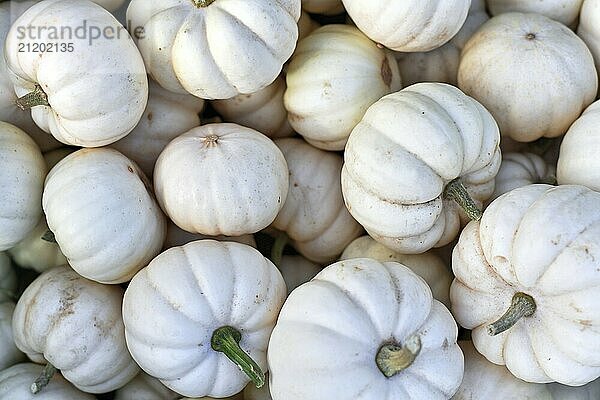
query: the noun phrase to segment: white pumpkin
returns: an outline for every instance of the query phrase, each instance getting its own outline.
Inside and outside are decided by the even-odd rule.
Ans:
[[[181,398],[181,396],[166,387],[156,379],[142,372],[124,386],[115,392],[114,400],[176,400]]]
[[[113,149],[82,149],[66,157],[55,166],[47,176],[42,202],[48,225],[68,262],[81,276],[103,283],[119,283],[128,281],[136,272],[147,264],[161,250],[166,232],[166,220],[154,198],[150,184],[134,162]]]
[[[529,185],[504,194],[488,206],[480,222],[472,222],[465,227],[453,254],[453,270],[456,277],[451,287],[451,298],[453,313],[459,325],[472,330],[473,342],[478,351],[493,363],[506,366],[515,377],[530,382],[542,383],[555,381],[577,387],[600,377],[600,323],[596,300],[600,293],[600,194],[582,186],[566,185],[555,187],[547,185]]]
[[[140,371],[127,350],[121,313],[123,290],[118,286],[101,285],[83,278],[67,266],[60,266],[47,271],[38,277],[25,291],[18,302],[13,317],[13,333],[16,346],[33,361],[39,363],[49,363],[60,371],[63,376],[81,390],[90,393],[105,393],[121,387],[131,380]]]
[[[15,365],[10,368],[0,371],[0,398],[14,400],[96,400],[95,396],[80,391],[58,374],[54,375],[42,392],[36,394],[32,394],[29,389],[32,382],[43,372],[43,366],[30,363],[24,363]]]
[[[440,83],[418,83],[381,99],[369,108],[363,119],[353,130],[346,147],[342,172],[342,188],[346,204],[350,212],[374,239],[395,251],[406,254],[422,253],[435,246],[442,246],[453,240],[460,230],[462,209],[456,202],[460,202],[471,218],[477,219],[481,213],[478,208],[494,191],[494,178],[500,165],[499,134],[498,127],[489,112],[475,100],[467,96],[455,87]]]
[[[452,398],[452,400],[478,400],[491,399],[514,400],[567,400],[559,396],[555,399],[550,393],[548,385],[525,382],[515,377],[504,367],[491,363],[478,353],[471,341],[458,341],[465,358],[465,370],[462,382],[457,392]]]
[[[208,99],[226,99],[236,95],[253,93],[272,83],[281,71],[284,63],[293,53],[298,36],[297,22],[300,16],[300,0],[235,0],[231,1],[199,0],[175,0],[167,2],[160,0],[132,0],[127,11],[127,20],[131,22],[131,27],[141,28],[141,33],[136,39],[150,75],[165,89],[178,93],[190,93],[198,97]]]
[[[0,56],[0,121],[4,121],[12,124],[22,129],[31,136],[43,152],[60,147],[61,143],[40,129],[33,120],[30,113],[22,112],[18,107],[16,103],[17,97],[14,91],[14,86],[7,71],[4,57]],[[0,55],[2,54],[6,37],[11,26],[17,18],[38,1],[5,1],[0,3]]]
[[[374,0],[367,2],[360,0],[342,0],[347,12],[358,28],[373,40],[395,51],[412,52],[419,52],[428,51],[439,47],[450,40],[459,30],[465,21],[471,2],[470,0],[434,0],[430,1],[412,0],[405,1],[383,0]]]
[[[392,54],[379,47],[356,28],[345,25],[327,25],[317,29],[300,42],[289,65],[286,77],[287,87],[284,97],[284,104],[288,112],[288,119],[293,128],[314,146],[327,150],[342,150],[352,129],[360,120],[368,107],[384,95],[400,89],[401,83],[397,65]]]
[[[561,144],[557,168],[557,179],[559,184],[577,184],[586,186],[596,191],[600,191],[600,101],[597,101],[586,109],[582,116],[573,123],[567,132]]]
[[[25,359],[24,355],[16,346],[13,338],[12,327],[12,318],[15,306],[15,304],[9,301],[2,301],[0,304],[0,372]]]
[[[249,234],[235,237],[227,236],[210,236],[191,233],[183,230],[170,221],[167,224],[167,231],[165,240],[163,246],[163,250],[173,247],[182,246],[190,242],[205,239],[212,239],[220,241],[233,241],[251,246],[252,247],[256,248],[256,242],[253,235]]]
[[[389,249],[376,241],[369,236],[363,236],[356,239],[347,246],[340,257],[340,260],[346,260],[356,258],[371,258],[381,262],[387,262],[392,261],[400,263],[406,266],[426,281],[432,291],[433,297],[441,302],[448,307],[450,307],[449,294],[450,287],[453,277],[450,271],[441,258],[432,252],[427,252],[420,254],[400,254]]]
[[[322,266],[319,265],[301,256],[295,255],[283,255],[277,266],[281,273],[287,286],[288,294],[292,292],[297,287],[309,281],[322,270]]]
[[[148,104],[140,121],[133,131],[122,139],[112,144],[111,146],[138,164],[140,168],[148,177],[152,177],[155,164],[160,154],[170,141],[191,129],[200,125],[200,119],[199,114],[204,106],[204,101],[188,94],[179,94],[167,91],[154,82],[150,80]]]
[[[343,161],[341,156],[315,148],[300,139],[291,138],[277,140],[276,144],[280,148],[286,159],[289,170],[289,190],[286,202],[271,226],[288,234],[293,246],[305,257],[313,261],[324,263],[336,259],[350,242],[361,234],[362,228],[352,217],[344,205],[340,177]]]
[[[319,400],[332,399],[343,400],[448,399],[459,387],[463,373],[463,356],[456,342],[458,329],[449,311],[439,302],[433,299],[429,288],[423,280],[403,265],[393,262],[381,263],[372,259],[360,258],[338,262],[327,267],[310,282],[299,287],[291,293],[283,306],[269,343],[268,356],[270,371],[270,389],[273,400]]]
[[[544,15],[565,25],[570,26],[576,25],[582,5],[583,0],[543,0],[533,1],[511,0],[487,0],[487,4],[490,12],[493,16],[504,13],[510,12],[533,13]]]
[[[267,344],[278,313],[286,295],[286,286],[277,268],[252,247],[234,242],[220,242],[212,240],[201,240],[167,250],[157,257],[134,277],[126,290],[123,306],[123,314],[128,348],[136,361],[149,374],[157,378],[170,389],[188,397],[228,397],[240,392],[251,379],[258,387],[264,383]]]
[[[344,7],[341,0],[302,0],[301,3],[304,10],[308,12],[313,14],[330,15],[335,15],[340,14],[344,12]]]
[[[42,216],[41,201],[42,192],[46,170],[46,165],[39,148],[27,134],[13,125],[0,121],[0,251],[10,249],[26,237],[35,227]]]
[[[124,27],[105,9],[87,0],[47,0],[32,6],[15,22],[7,36],[5,54],[8,69],[15,84],[15,91],[20,98],[19,103],[24,110],[30,108],[34,120],[39,127],[63,143],[76,146],[97,147],[114,142],[128,134],[139,121],[145,108],[148,95],[148,84],[142,57]],[[69,27],[73,33],[82,26],[82,16],[97,29],[107,33],[94,40],[89,32],[85,35],[68,34]],[[35,45],[43,42],[56,51],[34,52]],[[22,29],[28,26],[36,28],[31,34],[23,35]],[[56,24],[58,19],[61,25],[59,33]],[[57,39],[52,36],[66,36]],[[24,47],[28,51],[18,51]]]
[[[223,117],[226,122],[231,122],[254,129],[272,138],[288,137],[294,135],[293,129],[288,121],[287,112],[283,103],[283,97],[286,89],[285,78],[281,75],[270,85],[254,93],[248,94],[240,94],[230,99],[213,101],[212,104],[216,111]]]
[[[238,236],[257,232],[271,223],[285,202],[288,190],[288,170],[283,154],[269,138],[252,129],[228,123],[206,125],[193,129],[173,140],[161,154],[155,166],[154,179],[155,192],[160,205],[173,222],[186,231],[208,235]]]
[[[556,171],[555,167],[549,164],[541,157],[534,153],[503,153],[501,166],[495,180],[495,190],[490,199],[490,201],[514,189],[536,183],[541,183],[554,184],[556,180]]]
[[[591,53],[583,42],[568,28],[560,23],[538,14],[506,13],[492,18],[482,26],[469,40],[462,51],[458,74],[458,85],[464,92],[480,101],[492,114],[498,123],[502,135],[524,142],[530,142],[543,137],[555,137],[563,135],[571,124],[595,98],[598,86],[598,78]]]
[[[586,43],[594,58],[597,70],[600,74],[600,0],[584,0],[581,10],[579,24],[577,30],[577,35]]]
[[[600,398],[600,378],[583,386],[578,387],[574,387],[553,383],[547,384],[554,400],[592,400]]]
[[[17,296],[17,292],[18,284],[17,275],[15,271],[12,266],[11,261],[7,254],[3,252],[0,252],[0,303],[6,301],[12,301],[16,300]]]

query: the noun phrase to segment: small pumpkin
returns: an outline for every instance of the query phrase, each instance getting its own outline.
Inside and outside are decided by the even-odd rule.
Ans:
[[[166,232],[166,220],[154,198],[150,184],[135,163],[114,149],[102,148],[98,149],[83,149],[71,154],[58,163],[47,176],[42,201],[48,225],[68,262],[81,276],[103,283],[117,283],[126,282],[161,250]]]
[[[5,50],[6,62],[19,97],[18,104],[24,110],[31,108],[33,119],[40,128],[51,134],[62,143],[75,146],[98,147],[114,142],[128,134],[140,120],[148,99],[148,83],[142,57],[125,29],[108,11],[90,1],[70,0],[52,0],[37,3],[20,16],[7,35]],[[60,20],[62,29],[70,28],[72,32],[81,26],[83,16],[115,37],[102,36],[90,44],[91,37],[74,35],[68,39],[73,47],[71,52],[67,47],[63,52],[64,39],[56,38],[56,21]],[[19,51],[20,47],[42,42],[57,46],[59,51],[38,53],[27,51]],[[21,35],[18,28],[26,26],[36,27],[39,35]]]
[[[191,130],[171,141],[158,158],[154,174],[155,193],[162,208],[175,224],[189,232],[215,236],[219,235],[238,236],[257,232],[270,224],[275,218],[286,200],[288,189],[288,168],[283,154],[269,138],[252,129],[229,123],[205,125]]]
[[[14,269],[13,269],[11,261],[8,255],[4,252],[0,252],[0,303],[7,301],[12,301],[16,300],[17,296],[17,292],[18,284],[17,275]]]
[[[277,268],[254,248],[239,243],[201,240],[164,251],[133,278],[126,291],[123,304],[123,314],[128,348],[136,361],[148,374],[157,378],[166,386],[180,394],[191,397],[228,397],[240,392],[250,380],[257,386],[263,386],[266,367],[266,349],[275,320],[286,295],[286,286]]]
[[[360,120],[368,107],[384,95],[400,89],[401,81],[396,61],[391,53],[380,48],[355,27],[334,24],[321,27],[317,29],[299,43],[288,68],[286,77],[287,87],[284,96],[284,103],[291,126],[311,144],[316,147],[327,150],[342,150],[352,129]]]
[[[487,4],[490,12],[493,16],[500,14],[509,12],[532,13],[540,14],[550,18],[570,27],[576,25],[582,5],[583,0],[545,0],[532,2],[515,0],[487,0]]]
[[[170,221],[167,224],[167,231],[165,240],[163,246],[163,250],[173,247],[182,246],[190,242],[205,239],[212,239],[220,241],[233,241],[251,246],[255,248],[257,247],[254,236],[250,234],[235,237],[227,236],[210,236],[191,233],[183,230]]]
[[[123,289],[115,285],[104,285],[85,279],[66,265],[47,270],[29,285],[18,302],[13,315],[13,335],[17,347],[36,363],[47,363],[61,371],[63,377],[81,390],[90,393],[104,393],[122,387],[140,371],[127,350],[121,313]],[[33,380],[25,387],[30,388]]]
[[[584,0],[581,10],[578,28],[577,29],[577,35],[586,43],[594,58],[596,66],[596,69],[600,74],[600,0]]]
[[[0,304],[0,372],[25,359],[25,355],[16,347],[13,337],[12,328],[12,318],[16,304],[10,301],[1,301]]]
[[[492,116],[482,105],[453,86],[440,83],[418,83],[381,99],[370,107],[361,121],[353,130],[346,146],[342,176],[342,189],[346,205],[352,215],[374,239],[395,251],[407,254],[421,253],[434,247],[440,247],[452,241],[459,232],[462,218],[466,218],[464,211],[473,219],[479,219],[481,212],[478,207],[493,193],[495,176],[500,166],[499,134],[498,127]]]
[[[140,372],[137,376],[115,392],[114,400],[177,400],[181,398],[181,396],[166,387],[156,379],[142,372]]]
[[[572,185],[551,186],[542,184],[522,187],[500,196],[488,206],[480,222],[471,222],[464,228],[453,254],[453,270],[456,277],[450,291],[453,313],[458,323],[472,332],[473,342],[478,351],[495,364],[504,365],[518,378],[529,382],[542,383],[556,381],[565,385],[580,386],[600,377],[600,339],[597,327],[600,323],[595,300],[600,292],[600,194],[582,186]]]
[[[447,308],[432,297],[430,289],[423,280],[403,265],[393,262],[381,263],[372,259],[360,258],[337,262],[327,267],[309,282],[294,290],[284,304],[269,342],[270,390],[273,400],[326,399],[351,400],[359,398],[366,400],[419,399],[449,399],[459,386],[463,375],[463,356],[456,342],[458,328]]]
[[[541,157],[535,154],[523,152],[524,153],[504,153],[500,169],[495,180],[495,189],[490,199],[490,201],[514,189],[536,183],[541,183],[554,184],[556,180],[556,168],[548,163]]]

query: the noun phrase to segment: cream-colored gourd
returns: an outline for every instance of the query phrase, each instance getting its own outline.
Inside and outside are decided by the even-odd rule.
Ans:
[[[225,99],[241,94],[253,93],[272,83],[281,71],[284,63],[292,55],[298,36],[297,22],[300,16],[300,0],[236,0],[232,1],[210,0],[175,0],[168,2],[160,0],[132,0],[127,11],[127,18],[133,27],[143,27],[143,34],[136,38],[150,75],[165,89],[178,93],[190,93],[198,97],[208,99]]]
[[[534,13],[544,15],[565,25],[570,26],[575,26],[582,6],[583,0],[545,0],[533,1],[511,0],[487,0],[487,4],[490,12],[493,16],[500,14],[509,12]]]
[[[21,98],[18,103],[25,110],[30,108],[34,120],[39,127],[63,143],[76,146],[93,147],[103,146],[116,141],[129,133],[139,121],[146,105],[148,94],[148,83],[142,57],[124,27],[107,11],[98,5],[86,0],[47,0],[32,6],[16,21],[7,36],[5,54],[8,69],[15,84],[15,91]],[[90,31],[85,35],[73,35],[65,39],[59,37],[69,28],[73,32],[82,25],[82,15],[87,20]],[[92,40],[91,26],[108,33]],[[36,28],[35,35],[23,34],[20,28],[29,26]],[[51,47],[53,51],[33,51],[41,43]],[[56,20],[60,20],[61,30],[57,33]],[[19,51],[24,45],[27,51]]]
[[[159,381],[143,372],[140,372],[138,375],[124,386],[115,392],[114,400],[176,400],[181,398],[180,395],[170,390]]]
[[[283,103],[283,97],[286,89],[285,78],[281,75],[270,85],[254,93],[248,94],[240,94],[230,99],[213,101],[212,104],[216,111],[223,117],[226,122],[230,122],[245,126],[256,130],[272,138],[290,137],[294,135],[293,129],[288,121],[287,112]]]
[[[90,394],[84,393],[76,388],[59,374],[55,374],[43,391],[34,395],[30,392],[29,388],[31,384],[43,371],[43,367],[32,363],[20,363],[0,372],[0,398],[9,400],[94,400],[97,398]]]
[[[48,225],[68,262],[82,276],[103,283],[119,283],[128,281],[136,272],[147,264],[161,250],[166,232],[166,220],[154,198],[150,183],[134,162],[113,149],[82,149],[66,157],[55,166],[47,176],[42,202]]]
[[[8,122],[22,129],[31,136],[43,152],[48,151],[61,146],[61,143],[43,131],[36,125],[31,116],[31,113],[23,112],[19,109],[16,103],[17,97],[9,73],[6,68],[6,63],[4,57],[0,56],[0,121]],[[38,1],[5,1],[0,3],[0,55],[3,51],[5,40],[9,30],[14,21],[24,12]]]
[[[493,195],[488,199],[491,201],[501,195],[514,189],[532,184],[541,183],[556,184],[556,168],[548,163],[541,157],[534,153],[503,153],[501,166],[495,180],[495,187]]]
[[[12,327],[12,318],[15,307],[14,303],[10,301],[2,301],[0,304],[0,371],[2,371],[24,360],[25,356],[16,346],[13,338]]]
[[[179,227],[189,232],[210,235],[238,236],[257,232],[271,223],[285,202],[288,190],[288,170],[283,154],[269,138],[252,129],[229,123],[207,125],[193,129],[173,140],[160,155],[155,167],[154,178],[155,193],[162,208]]]
[[[351,134],[346,147],[342,172],[342,188],[346,205],[356,220],[361,223],[373,238],[393,250],[407,254],[422,253],[435,246],[442,246],[452,241],[460,229],[462,212],[459,201],[470,217],[476,219],[481,215],[478,208],[494,191],[494,179],[501,162],[498,127],[489,112],[479,103],[452,86],[440,83],[419,83],[383,98],[370,107],[364,117]]]
[[[559,184],[577,184],[586,186],[596,191],[600,191],[600,101],[597,101],[587,108],[581,117],[574,122],[567,132],[561,144],[557,168],[557,179]]]
[[[289,170],[289,190],[286,202],[271,226],[286,233],[291,240],[291,244],[305,257],[313,261],[324,263],[336,259],[346,246],[362,233],[362,228],[352,217],[344,205],[340,181],[340,177],[343,161],[339,155],[314,148],[301,139],[290,138],[275,141],[285,156]]]
[[[286,77],[287,87],[284,97],[284,103],[288,113],[288,119],[293,128],[314,146],[327,150],[342,150],[352,129],[360,120],[368,107],[384,95],[400,89],[401,83],[397,65],[392,54],[379,47],[356,28],[345,25],[328,25],[317,29],[299,43],[288,69]]]
[[[41,199],[46,169],[46,165],[39,148],[36,144],[25,132],[13,125],[0,121],[0,251],[10,249],[26,237],[35,227],[42,216]]]
[[[452,400],[478,400],[491,399],[514,400],[567,400],[559,397],[555,399],[551,394],[548,385],[525,382],[513,376],[505,367],[496,365],[490,362],[477,352],[471,341],[458,341],[465,358],[465,370],[463,380],[457,392],[452,398]]]
[[[0,303],[6,301],[15,301],[17,298],[17,292],[18,284],[17,275],[15,271],[12,266],[11,261],[8,255],[4,252],[0,252]]]
[[[453,278],[451,273],[440,257],[432,252],[427,252],[420,254],[401,254],[393,251],[387,248],[370,237],[366,235],[356,239],[347,246],[340,257],[340,260],[346,260],[356,258],[371,258],[381,262],[387,262],[392,261],[400,263],[406,266],[426,281],[432,291],[433,297],[441,302],[448,307],[450,307],[449,294],[450,285]]]
[[[577,29],[577,35],[584,41],[594,57],[597,71],[600,73],[600,0],[584,0],[581,10],[578,28]]]
[[[179,94],[167,91],[154,82],[150,80],[148,103],[140,122],[131,133],[111,146],[138,164],[147,177],[152,177],[154,168],[157,158],[170,141],[191,129],[200,125],[200,119],[199,114],[204,106],[204,101],[188,94]]]
[[[302,9],[310,13],[325,15],[335,15],[340,14],[344,12],[344,7],[341,0],[302,0]]]
[[[13,315],[13,335],[17,347],[36,363],[49,363],[59,370],[63,376],[81,390],[90,393],[105,393],[121,387],[131,380],[140,371],[127,350],[121,313],[123,290],[118,286],[102,285],[83,278],[67,266],[60,266],[44,272],[27,288],[19,300]]]
[[[481,102],[492,114],[498,123],[503,136],[509,136],[517,141],[530,142],[543,137],[557,137],[563,135],[571,124],[595,98],[598,86],[598,78],[591,53],[583,42],[567,26],[538,14],[506,13],[494,17],[484,24],[468,41],[462,51],[458,74],[458,85],[466,93]]]
[[[312,280],[293,291],[283,306],[269,343],[270,389],[273,400],[318,400],[333,399],[342,400],[449,399],[459,386],[463,373],[463,356],[456,342],[458,329],[450,313],[445,306],[432,298],[431,290],[423,280],[403,265],[393,262],[381,263],[372,259],[361,258],[337,262],[327,267]]]
[[[256,242],[253,235],[249,234],[240,236],[210,236],[188,232],[180,228],[172,222],[170,220],[167,225],[167,232],[163,247],[164,250],[173,247],[182,246],[190,242],[205,239],[212,239],[220,241],[233,241],[251,246],[252,247],[256,248]]]
[[[263,383],[267,365],[266,352],[268,341],[278,313],[286,295],[286,286],[277,268],[254,248],[239,243],[202,240],[164,251],[133,278],[126,291],[123,306],[123,317],[126,329],[127,345],[134,358],[144,371],[157,378],[170,389],[188,397],[228,397],[240,392],[250,380],[260,387]]]
[[[548,387],[553,396],[553,400],[592,400],[600,398],[600,378],[583,386],[574,387],[553,383],[547,384]]]
[[[289,293],[302,284],[309,281],[322,270],[322,266],[319,265],[301,256],[295,255],[283,255],[281,260],[277,265],[284,279]]]
[[[464,228],[453,254],[453,270],[456,277],[450,291],[453,313],[459,325],[472,330],[473,342],[478,351],[495,364],[506,365],[513,375],[526,381],[540,383],[556,381],[563,384],[574,386],[586,384],[600,376],[600,321],[595,300],[600,293],[600,194],[582,186],[564,185],[556,187],[540,184],[519,188],[503,195],[488,206],[480,222],[471,222]]]
[[[439,47],[450,40],[459,30],[465,21],[471,2],[470,0],[436,0],[430,1],[410,0],[406,1],[382,0],[374,0],[367,2],[359,0],[342,0],[347,12],[358,28],[373,40],[395,51],[412,52],[419,52],[428,51]]]

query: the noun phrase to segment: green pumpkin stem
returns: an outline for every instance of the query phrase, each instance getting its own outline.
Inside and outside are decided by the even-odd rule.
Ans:
[[[289,241],[289,237],[283,232],[278,236],[277,236],[273,245],[271,249],[271,260],[275,265],[279,267],[281,263],[284,250]]]
[[[450,200],[454,200],[464,211],[471,220],[478,221],[482,218],[482,211],[477,206],[467,191],[459,177],[448,183],[444,191],[444,197]]]
[[[41,239],[47,242],[52,243],[57,243],[54,233],[50,230],[48,230],[42,235]]]
[[[211,340],[211,345],[212,349],[218,352],[222,352],[248,376],[257,388],[262,387],[265,383],[265,374],[257,363],[245,352],[241,348],[239,344],[242,336],[238,330],[230,326],[224,326],[214,331]]]
[[[21,97],[16,100],[16,104],[20,109],[24,111],[37,106],[49,106],[48,98],[46,94],[39,85],[36,85],[33,91]]]
[[[517,323],[521,318],[532,316],[536,310],[536,305],[535,300],[531,296],[521,292],[516,292],[513,297],[510,306],[508,309],[499,319],[488,326],[487,329],[489,335],[494,336],[503,332],[509,329]]]
[[[192,0],[192,3],[198,8],[203,8],[207,7],[215,1],[216,0]]]
[[[413,335],[407,339],[403,346],[399,346],[394,344],[386,344],[381,346],[376,356],[376,363],[379,369],[385,376],[389,378],[406,369],[414,362],[421,349],[421,341],[419,336]]]
[[[49,382],[57,371],[56,367],[49,363],[47,363],[39,377],[34,381],[30,387],[31,394],[36,394],[40,392],[45,386],[47,386]]]

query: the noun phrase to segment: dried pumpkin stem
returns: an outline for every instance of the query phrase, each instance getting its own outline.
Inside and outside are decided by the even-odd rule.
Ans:
[[[241,333],[236,329],[230,326],[224,326],[214,330],[211,340],[211,346],[213,350],[223,353],[245,373],[251,380],[258,389],[265,384],[265,377],[264,373],[258,364],[245,352],[241,348],[239,344],[241,340]]]
[[[489,335],[494,336],[503,332],[509,329],[516,324],[517,321],[524,317],[530,317],[536,312],[536,304],[534,299],[530,295],[520,292],[516,292],[513,297],[510,306],[508,309],[499,319],[488,326],[487,329]]]
[[[42,235],[41,239],[47,242],[52,243],[57,243],[54,233],[50,230],[48,230]]]
[[[444,191],[444,197],[448,199],[453,200],[460,206],[471,220],[479,221],[482,216],[482,211],[477,206],[472,198],[459,178],[458,178],[448,183]]]
[[[198,8],[202,8],[207,7],[215,1],[216,0],[192,0],[192,3]]]
[[[46,94],[39,85],[36,85],[33,91],[21,97],[16,100],[16,105],[22,110],[27,110],[33,107],[40,106],[49,106],[48,99]]]
[[[289,241],[288,235],[282,232],[276,239],[271,249],[271,260],[275,265],[279,267],[281,263],[284,250]]]
[[[30,387],[31,394],[36,394],[40,392],[44,387],[48,385],[49,382],[57,371],[56,367],[49,363],[47,363],[42,372],[38,378],[34,381]]]
[[[403,346],[399,346],[394,344],[386,344],[381,346],[376,356],[376,363],[379,369],[385,376],[389,378],[406,369],[412,364],[418,355],[421,349],[421,341],[419,336],[413,335],[406,340]]]

